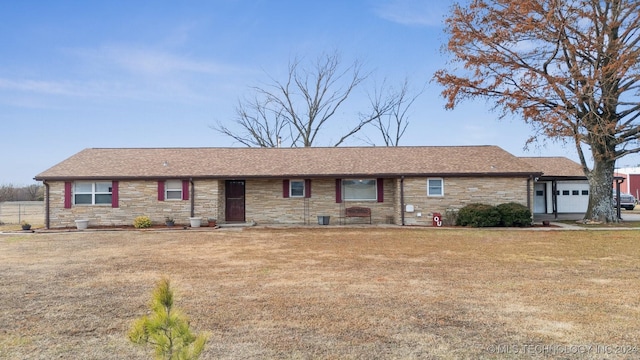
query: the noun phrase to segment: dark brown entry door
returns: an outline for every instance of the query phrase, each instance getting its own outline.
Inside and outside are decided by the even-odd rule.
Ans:
[[[226,206],[225,217],[225,221],[234,222],[238,221],[243,222],[245,221],[245,180],[227,180],[225,183]]]

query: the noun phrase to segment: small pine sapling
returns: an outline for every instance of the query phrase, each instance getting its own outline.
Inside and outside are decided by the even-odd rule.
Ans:
[[[199,358],[204,348],[207,338],[204,334],[196,335],[190,330],[188,319],[181,311],[173,307],[173,291],[170,287],[170,281],[166,278],[162,278],[154,289],[151,302],[151,314],[143,316],[134,322],[128,334],[129,340],[136,344],[155,346],[155,359],[170,360],[194,360]]]

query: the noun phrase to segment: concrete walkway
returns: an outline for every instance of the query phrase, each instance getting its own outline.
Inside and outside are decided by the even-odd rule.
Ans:
[[[554,221],[557,220],[575,220],[575,221],[583,219],[585,213],[563,213],[558,215],[557,219],[553,214],[534,214],[534,222],[541,222],[544,220]],[[632,211],[622,210],[621,215],[623,221],[640,221],[640,212]]]
[[[554,214],[534,214],[534,223],[541,224],[543,220],[548,220],[555,227],[551,228],[542,228],[538,227],[535,229],[557,229],[558,227],[569,230],[586,230],[587,228],[579,226],[578,224],[570,224],[557,221],[578,221],[584,219],[584,213],[563,213],[555,217]],[[621,215],[623,221],[640,221],[640,212],[622,210]],[[616,229],[635,230],[638,228],[612,227],[607,228],[589,228],[589,230],[612,230]]]

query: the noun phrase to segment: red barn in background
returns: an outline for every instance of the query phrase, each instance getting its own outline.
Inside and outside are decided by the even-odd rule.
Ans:
[[[621,183],[620,188],[621,192],[626,193],[633,195],[636,199],[640,199],[640,167],[634,168],[624,168],[616,169],[614,176],[618,176],[624,178],[624,182]]]

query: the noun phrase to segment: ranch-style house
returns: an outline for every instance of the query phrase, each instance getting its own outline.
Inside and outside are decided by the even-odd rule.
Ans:
[[[145,215],[158,225],[167,217],[173,218],[177,224],[188,224],[191,217],[213,218],[219,223],[296,224],[317,224],[318,217],[329,220],[332,225],[363,223],[431,226],[435,213],[443,214],[471,203],[496,204],[514,202],[528,206],[533,211],[534,181],[542,175],[540,169],[496,146],[426,146],[418,147],[208,148],[93,148],[85,149],[36,176],[45,186],[45,228],[74,227],[77,219],[87,219],[90,226],[130,226],[136,216]]]

